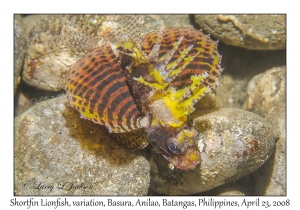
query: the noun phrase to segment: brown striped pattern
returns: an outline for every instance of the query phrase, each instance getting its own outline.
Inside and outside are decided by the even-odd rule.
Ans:
[[[192,56],[199,52],[199,53],[185,68],[178,77],[174,79],[172,83],[176,88],[182,88],[191,85],[191,75],[197,75],[207,73],[209,76],[203,81],[202,85],[208,86],[212,89],[216,88],[218,84],[217,79],[221,73],[223,69],[220,67],[221,57],[218,52],[217,49],[218,42],[212,40],[209,36],[202,33],[202,32],[191,27],[176,27],[164,29],[162,32],[154,31],[147,34],[142,44],[142,50],[148,55],[156,43],[160,43],[159,58],[165,54],[173,48],[172,44],[178,41],[180,37],[184,37],[169,63],[173,62],[175,60],[180,56],[180,51],[187,49],[191,44],[193,47],[186,56]],[[177,66],[176,68],[180,67],[184,63],[183,59]]]
[[[131,95],[127,85],[126,79],[118,61],[109,43],[96,48],[91,52],[87,53],[85,57],[79,60],[73,69],[72,68],[66,82],[66,92],[70,101],[71,106],[75,107],[80,112],[82,117],[93,121],[98,124],[105,125],[112,133],[120,133],[135,130],[140,128],[139,120],[141,119],[141,115],[138,110]]]

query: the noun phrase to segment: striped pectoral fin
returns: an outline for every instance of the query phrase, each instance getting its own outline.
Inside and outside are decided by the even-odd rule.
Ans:
[[[94,90],[90,94],[86,94],[91,87],[87,88],[87,92],[82,95],[78,95],[70,93],[68,93],[70,105],[80,112],[82,118],[84,118],[107,127],[111,133],[117,133],[128,132],[134,130],[140,129],[141,127],[140,123],[141,115],[131,95],[127,86],[123,81],[116,79],[110,83],[106,86],[108,90],[103,90],[101,94]]]
[[[96,48],[79,61],[70,72],[67,81],[66,93],[71,96],[70,102],[81,114],[83,118],[91,120],[96,123],[106,126],[111,133],[117,133],[126,132],[139,129],[140,127],[139,122],[140,114],[134,100],[131,95],[124,73],[116,56],[110,44],[106,44],[97,48]]]
[[[142,116],[136,107],[129,109],[123,112],[119,112],[113,111],[110,109],[108,111],[111,116],[108,120],[110,128],[110,132],[113,133],[120,133],[133,131],[142,128],[142,124],[141,126],[140,121],[142,118]]]
[[[124,100],[123,102],[119,103],[120,107],[116,109],[116,107],[110,108],[106,104],[98,103],[93,100],[89,100],[85,98],[78,96],[70,96],[70,105],[79,111],[82,118],[90,120],[98,124],[104,125],[108,128],[110,133],[120,133],[133,131],[141,128],[140,121],[142,117],[139,111],[133,101],[133,99]]]
[[[121,113],[106,107],[99,103],[95,103],[93,107],[98,107],[97,109],[102,111],[94,112],[91,108],[90,104],[94,103],[94,101],[89,101],[84,98],[77,96],[70,96],[69,94],[71,106],[78,110],[82,118],[90,120],[96,123],[101,125],[106,126],[111,133],[112,138],[125,147],[131,150],[142,149],[146,147],[149,143],[148,142],[147,135],[144,128],[140,124],[141,116],[137,109],[132,108],[132,109],[129,108]],[[129,106],[127,105],[125,108]]]
[[[132,109],[132,107],[121,113],[120,112],[118,113],[114,112],[115,116],[115,120],[112,124],[116,126],[112,133],[111,134],[113,138],[125,147],[131,150],[142,149],[146,147],[149,143],[148,141],[147,134],[144,127],[142,126],[140,122],[142,119],[142,117],[138,110],[134,108]],[[118,131],[123,131],[126,130],[125,132],[120,132]]]
[[[92,110],[90,108],[91,102],[85,98],[83,97],[69,94],[66,96],[68,96],[71,107],[72,107],[79,111],[79,114],[80,112],[82,118],[90,120],[100,124],[101,124],[105,125],[103,123],[99,122],[99,118],[100,120],[98,113],[96,113]]]

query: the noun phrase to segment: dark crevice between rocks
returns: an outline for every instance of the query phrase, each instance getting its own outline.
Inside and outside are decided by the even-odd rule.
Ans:
[[[64,94],[64,90],[56,91],[49,91],[40,89],[29,85],[22,80],[18,86],[16,93],[14,97],[14,117],[15,117],[21,114],[33,105],[39,102],[49,99],[54,98],[60,95]]]
[[[193,194],[196,196],[213,196],[217,195],[228,196],[244,196],[242,195],[249,196],[253,196],[255,191],[255,183],[254,185],[255,179],[253,173],[244,176],[236,180],[228,182],[222,185],[216,187],[210,190],[204,192]],[[240,192],[240,195],[236,193],[236,191]],[[234,192],[234,194],[233,195],[229,192]]]
[[[267,194],[265,193],[268,187],[271,183],[272,175],[273,174],[275,161],[276,147],[275,148],[273,153],[270,157],[260,168],[253,173],[254,174],[255,184],[254,195],[261,196]]]
[[[200,27],[198,23],[196,23],[195,19],[195,15],[193,14],[189,14],[189,18],[190,22],[194,28],[199,29],[200,29]]]
[[[222,56],[221,66],[225,69],[222,74],[222,75],[226,74],[230,74],[234,77],[240,79],[250,79],[256,75],[262,73],[271,68],[286,65],[286,50],[266,51],[268,50],[250,50],[233,46],[227,45],[219,41],[219,52]]]

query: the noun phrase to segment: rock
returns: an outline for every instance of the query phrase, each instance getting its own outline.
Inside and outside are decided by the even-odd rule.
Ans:
[[[23,28],[22,19],[22,15],[14,15],[14,94],[16,94],[16,91],[21,79],[21,75],[22,67],[24,59],[26,46],[24,31],[25,29]]]
[[[160,15],[160,16],[164,23],[165,27],[169,27],[182,26],[192,26],[191,22],[190,21],[189,15],[185,14],[169,15],[169,14],[167,15]]]
[[[281,67],[275,67],[268,70],[263,73],[259,74],[252,78],[248,85],[247,89],[248,99],[244,105],[245,109],[253,111],[261,116],[266,118],[270,118],[270,115],[274,114],[275,108],[280,108],[281,110],[285,110],[285,88],[286,82],[285,78],[286,74],[286,70],[285,65]],[[286,112],[281,112],[284,117]],[[280,114],[277,111],[276,115]],[[285,122],[282,124],[285,125]]]
[[[78,112],[66,106],[67,99],[62,96],[57,98],[44,101],[35,105],[15,119],[14,166],[14,185],[15,195],[147,195],[150,179],[150,167],[148,161],[141,155],[137,153],[128,151],[120,146],[113,140],[109,136],[106,128],[86,120],[80,119]],[[69,189],[73,184],[73,188]]]
[[[26,59],[25,69],[23,75],[24,81],[33,86],[40,88],[44,90],[57,91],[61,89],[64,84],[64,78],[68,71],[76,62],[78,58],[75,55],[73,58],[69,52],[60,52],[62,53],[48,55],[47,57],[40,59],[34,59],[30,58],[30,61]]]
[[[264,119],[253,113],[238,109],[230,108],[225,108],[217,110],[198,111],[193,114],[194,120],[193,124],[200,134],[198,147],[201,153],[201,163],[195,169],[190,171],[170,170],[167,169],[167,162],[159,155],[153,153],[150,161],[151,167],[152,181],[150,187],[150,192],[159,194],[172,195],[182,195],[193,194],[206,191],[220,185],[237,179],[258,169],[271,155],[274,150],[275,144],[277,137],[273,132],[272,128]]]
[[[197,24],[207,33],[211,34],[214,38],[219,39],[228,45],[232,45],[249,49],[264,50],[271,50],[286,49],[286,15],[273,15],[269,14],[265,15],[222,15],[195,15],[194,19]]]
[[[256,185],[256,195],[286,195],[286,78],[286,70],[285,65],[281,67],[275,67],[270,69],[265,72],[254,77],[249,83],[247,88],[247,92],[249,96],[247,101],[244,105],[245,109],[253,111],[266,119],[272,125],[274,130],[278,132],[279,138],[276,144],[276,149],[275,153],[266,164],[255,173],[257,182]]]

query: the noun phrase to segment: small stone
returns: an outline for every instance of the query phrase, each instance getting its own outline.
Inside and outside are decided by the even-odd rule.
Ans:
[[[198,147],[201,153],[201,162],[194,170],[188,171],[173,170],[167,169],[167,162],[162,159],[159,155],[153,154],[151,162],[151,169],[153,176],[153,181],[150,187],[151,191],[161,194],[172,195],[184,195],[193,194],[206,191],[228,182],[235,180],[258,169],[271,155],[274,150],[275,144],[277,137],[274,133],[271,126],[263,119],[257,115],[253,113],[238,109],[230,108],[225,108],[217,110],[196,111],[193,115],[194,121],[193,125],[200,134]]]
[[[274,130],[278,132],[279,138],[276,144],[276,149],[275,153],[266,164],[255,173],[255,179],[257,180],[256,187],[256,195],[286,195],[286,67],[284,66],[272,68],[263,73],[256,76],[249,82],[247,92],[249,96],[247,101],[244,105],[245,109],[253,111],[263,117],[272,125]]]
[[[16,91],[21,79],[21,73],[24,60],[26,45],[24,32],[25,30],[23,26],[22,19],[22,15],[14,15],[14,92],[16,95]]]
[[[77,56],[71,56],[71,52],[61,52],[56,54],[50,54],[44,58],[38,59],[34,59],[26,60],[25,71],[24,69],[23,77],[24,81],[25,81],[32,86],[37,87],[44,90],[55,91],[59,90],[63,87],[65,80],[65,76],[70,68],[75,64],[77,60]]]
[[[15,195],[129,195],[147,195],[150,179],[150,167],[148,161],[142,156],[134,152],[129,151],[117,144],[109,135],[106,128],[97,124],[79,118],[78,112],[67,106],[66,107],[67,99],[63,95],[61,97],[44,101],[35,105],[15,119],[15,136],[14,157]]]
[[[286,69],[284,65],[280,67],[275,67],[268,70],[263,73],[259,74],[252,78],[248,85],[247,89],[248,99],[244,105],[244,109],[250,110],[266,118],[270,116],[274,112],[274,108],[277,107],[284,111],[285,107],[285,90],[286,82],[285,78],[286,74]],[[281,112],[285,117],[285,112]]]
[[[211,34],[214,38],[219,39],[228,45],[232,45],[249,49],[262,50],[272,50],[285,49],[286,45],[286,15],[273,15],[269,14],[265,15],[223,15],[219,14],[217,15],[195,15],[195,22],[207,33]]]

